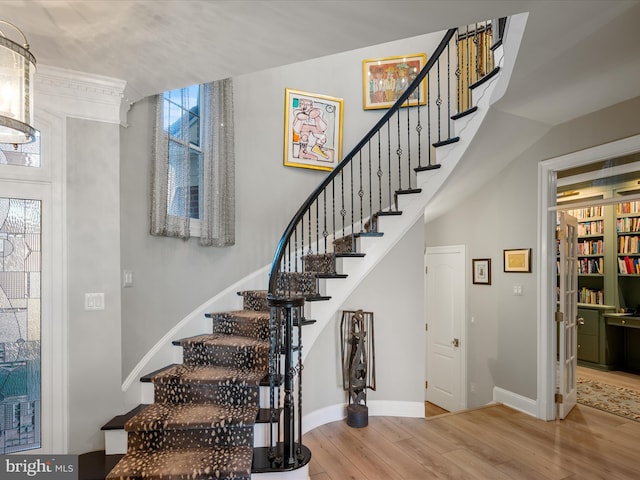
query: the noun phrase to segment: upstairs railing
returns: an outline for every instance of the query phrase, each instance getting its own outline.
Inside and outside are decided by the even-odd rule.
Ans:
[[[471,100],[471,91],[476,83],[495,71],[491,47],[500,44],[505,23],[502,19],[448,30],[424,67],[393,105],[355,147],[326,177],[301,206],[288,225],[277,247],[271,268],[268,289],[271,307],[272,350],[270,360],[272,433],[271,454],[275,469],[291,469],[305,463],[307,451],[301,442],[302,335],[300,327],[304,324],[303,307],[305,301],[324,299],[318,289],[318,278],[338,276],[335,269],[335,256],[360,255],[356,250],[356,237],[361,236],[378,236],[377,217],[385,215],[400,215],[396,199],[401,195],[418,193],[415,176],[416,172],[439,168],[435,160],[434,148],[458,141],[453,120],[474,110]],[[298,326],[297,336],[292,332]]]

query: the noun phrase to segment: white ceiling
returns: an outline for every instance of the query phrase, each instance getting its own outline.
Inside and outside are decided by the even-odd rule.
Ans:
[[[638,0],[581,0],[569,1],[479,0],[411,1],[357,0],[238,1],[204,0],[0,0],[0,19],[12,22],[25,32],[38,63],[118,78],[127,81],[127,96],[132,101],[164,90],[260,70],[380,43],[525,11],[531,13],[509,90],[497,108],[509,113],[549,124],[556,124],[640,94],[640,56],[634,39],[640,19],[640,8]],[[1,28],[9,37],[9,29]]]

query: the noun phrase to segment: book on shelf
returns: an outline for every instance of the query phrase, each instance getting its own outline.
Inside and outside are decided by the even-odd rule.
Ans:
[[[640,274],[640,258],[633,258],[627,256],[618,258],[619,272],[621,274]]]
[[[621,254],[629,253],[630,254],[639,253],[640,237],[632,235],[621,235],[619,238],[618,252]]]
[[[583,287],[578,292],[578,303],[594,304],[603,305],[604,303],[604,290],[594,290]]]
[[[603,206],[591,206],[593,207],[588,207],[577,209],[569,210],[568,213],[572,216],[576,217],[577,219],[581,219],[597,217],[602,217],[603,213]]]
[[[618,218],[616,222],[616,229],[618,233],[633,233],[640,232],[640,217],[626,217],[622,218]]]
[[[628,201],[626,202],[622,202],[617,204],[616,211],[617,215],[640,213],[640,201]]]
[[[578,267],[578,274],[601,274],[604,272],[603,265],[603,258],[583,258],[577,261]]]

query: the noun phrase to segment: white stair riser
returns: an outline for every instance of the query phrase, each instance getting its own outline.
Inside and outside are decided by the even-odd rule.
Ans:
[[[105,450],[105,454],[108,455],[118,454],[122,454],[126,453],[127,449],[127,432],[123,429],[116,430],[104,430]]]
[[[292,471],[286,472],[260,473],[253,473],[251,476],[252,480],[310,480],[309,471],[309,466],[308,464],[303,467]]]

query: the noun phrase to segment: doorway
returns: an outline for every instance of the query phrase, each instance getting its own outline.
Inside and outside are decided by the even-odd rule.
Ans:
[[[466,286],[465,278],[466,248],[463,244],[455,246],[428,247],[425,254],[426,276],[426,315],[427,321],[426,338],[427,344],[426,364],[427,380],[425,396],[426,401],[450,412],[466,408],[467,393],[466,388]]]
[[[539,233],[538,246],[541,253],[538,260],[540,273],[538,287],[540,306],[538,313],[538,354],[537,417],[547,420],[555,419],[555,406],[554,397],[556,380],[555,353],[556,332],[552,320],[556,305],[556,262],[554,233],[556,220],[558,185],[558,173],[603,162],[606,168],[599,169],[595,174],[596,178],[605,179],[627,170],[639,170],[637,161],[622,166],[616,165],[615,159],[635,154],[640,151],[640,135],[544,161],[538,165],[539,179]],[[635,196],[629,196],[628,200],[636,200]]]

